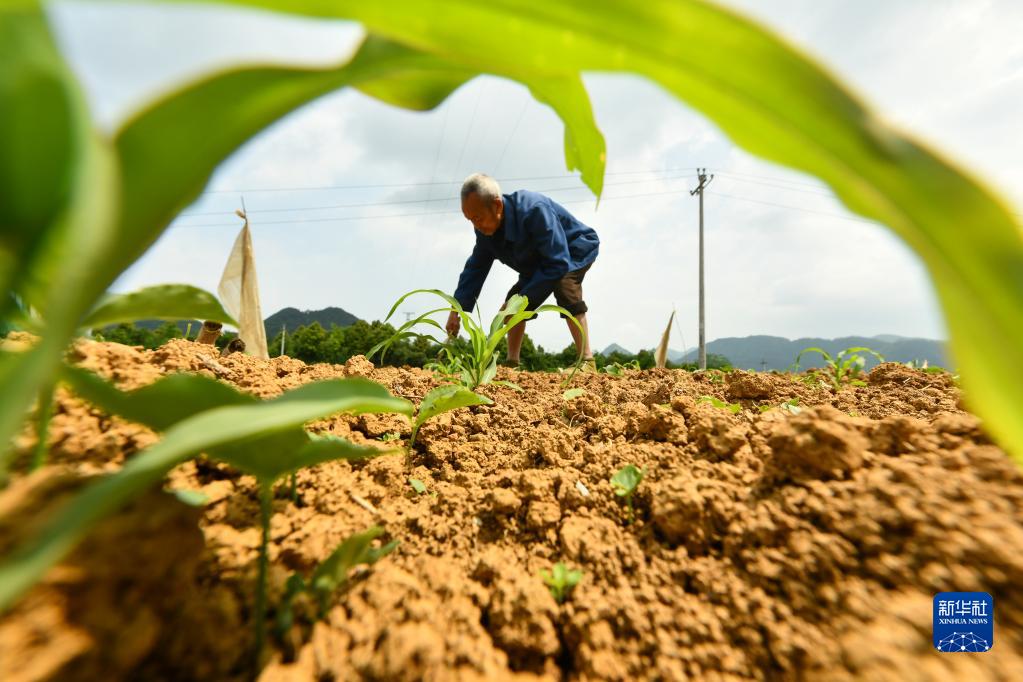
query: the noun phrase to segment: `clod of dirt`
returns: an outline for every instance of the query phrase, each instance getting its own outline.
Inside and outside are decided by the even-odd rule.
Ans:
[[[727,383],[729,396],[734,399],[763,399],[772,396],[775,392],[775,383],[771,375],[737,370],[727,373]]]
[[[795,480],[804,479],[841,478],[862,465],[870,442],[860,432],[854,419],[833,408],[821,407],[813,410],[807,410],[786,421],[776,422],[768,437],[768,442],[774,454],[768,464],[767,474],[779,480],[791,479]]]
[[[624,377],[586,374],[574,380],[586,393],[566,403],[560,375],[500,371],[525,391],[485,387],[495,405],[447,412],[424,425],[409,461],[400,455],[359,462],[330,462],[297,472],[297,503],[284,486],[273,500],[270,619],[288,572],[308,576],[347,536],[379,523],[400,546],[368,570],[358,569],[321,622],[294,628],[286,645],[275,642],[261,680],[559,680],[1016,679],[1023,661],[1023,474],[962,406],[954,379],[886,362],[867,375],[868,385],[831,390],[779,375],[628,371]],[[245,679],[252,592],[260,530],[255,480],[202,457],[171,472],[172,487],[202,490],[209,503],[197,511],[157,493],[112,519],[0,621],[0,679]],[[208,368],[209,347],[175,339],[154,352],[93,341],[76,344],[75,359],[129,390],[174,371],[199,372],[264,398],[319,379],[363,375],[416,402],[438,384],[428,371],[374,366],[361,357],[342,365],[310,365],[285,357],[264,361],[237,353],[218,359],[223,377]],[[60,391],[49,442],[51,465],[35,476],[80,479],[81,472],[112,471],[157,437]],[[987,591],[998,605],[998,627],[994,649],[977,656],[935,655],[930,639],[930,602],[938,591]],[[338,415],[309,425],[312,430],[380,445],[385,433],[407,434],[407,421],[398,417]],[[9,552],[19,518],[3,500],[22,500],[13,508],[30,509],[64,489],[39,487],[38,478],[18,472],[0,501],[0,554]],[[563,605],[555,604],[538,574],[560,561],[584,575]],[[608,481],[626,463],[648,471],[634,496],[634,523]],[[743,405],[738,414],[696,400],[706,395]],[[796,398],[803,413],[755,410]],[[409,477],[423,481],[426,494],[411,491]]]

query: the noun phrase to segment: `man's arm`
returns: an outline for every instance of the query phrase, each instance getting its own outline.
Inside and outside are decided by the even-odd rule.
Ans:
[[[471,254],[467,260],[460,276],[454,297],[466,312],[471,312],[474,308],[483,286],[494,261],[493,255],[477,241]]]
[[[557,215],[547,207],[540,205],[532,209],[525,218],[524,224],[539,254],[539,266],[522,284],[520,293],[528,298],[531,310],[551,294],[556,283],[569,272],[571,260],[567,240]]]

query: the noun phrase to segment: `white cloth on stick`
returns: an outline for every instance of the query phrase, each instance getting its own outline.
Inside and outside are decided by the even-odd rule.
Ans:
[[[269,357],[264,325],[260,306],[253,247],[247,218],[234,244],[218,287],[218,293],[224,308],[239,322],[239,336],[245,344],[247,353],[255,357],[266,359]]]

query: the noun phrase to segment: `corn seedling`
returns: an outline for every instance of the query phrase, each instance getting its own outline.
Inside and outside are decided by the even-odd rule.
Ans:
[[[438,344],[444,343],[433,336],[414,331],[413,328],[420,325],[431,326],[446,334],[445,330],[432,316],[441,313],[457,313],[470,341],[467,351],[449,342],[445,347],[447,360],[440,365],[467,389],[473,390],[482,385],[491,384],[521,389],[511,382],[495,380],[497,370],[499,346],[510,330],[518,324],[534,317],[540,312],[555,312],[568,316],[582,333],[582,327],[568,311],[556,305],[543,305],[535,310],[528,310],[528,298],[518,295],[512,296],[492,320],[488,330],[484,328],[482,321],[463,310],[457,300],[442,291],[425,289],[410,292],[399,298],[390,311],[385,321],[390,319],[401,304],[410,296],[421,293],[429,293],[440,297],[448,304],[429,311],[403,324],[393,335],[370,350],[367,357],[371,357],[379,352],[383,359],[388,348],[396,341],[412,337],[424,337]],[[575,367],[582,365],[581,353]],[[571,374],[566,381],[571,380]]]
[[[825,362],[828,370],[825,375],[835,391],[841,390],[844,385],[865,386],[865,382],[858,378],[866,363],[866,357],[860,353],[867,353],[874,356],[880,362],[884,362],[884,358],[878,353],[866,347],[850,347],[839,352],[834,358],[824,350],[816,347],[810,347],[802,350],[797,356],[794,364],[798,370],[800,360],[804,354],[811,352],[819,353]]]
[[[735,403],[729,403],[712,396],[702,396],[697,399],[696,403],[704,403],[709,404],[717,408],[729,410],[733,414],[738,414],[742,408],[741,404]]]
[[[552,596],[558,604],[562,604],[565,600],[573,588],[578,584],[581,579],[583,574],[581,570],[577,569],[568,569],[566,565],[562,562],[558,562],[552,568],[552,570],[541,569],[540,576],[543,581],[548,587]]]
[[[763,404],[758,406],[758,410],[762,413],[777,408],[792,414],[798,414],[803,410],[799,405],[800,402],[798,398],[793,398],[777,405]]]
[[[612,376],[620,377],[625,375],[626,370],[642,370],[639,361],[635,359],[624,363],[615,362],[605,365],[602,369],[603,372]]]
[[[170,469],[202,452],[257,478],[262,531],[254,609],[256,656],[260,655],[264,639],[267,557],[273,485],[277,480],[307,466],[338,459],[356,460],[386,454],[381,450],[355,445],[338,437],[309,435],[302,426],[305,422],[338,413],[390,412],[410,415],[413,407],[406,401],[393,397],[384,387],[360,377],[309,383],[266,402],[239,392],[225,384],[197,375],[173,375],[126,394],[86,370],[65,366],[62,376],[78,395],[107,411],[164,433],[161,441],[133,457],[120,471],[86,487],[59,510],[42,533],[12,553],[0,567],[0,611],[6,609],[50,567],[66,555],[94,524],[158,482]]]
[[[445,385],[436,388],[427,393],[419,406],[413,425],[409,446],[410,450],[414,445],[419,429],[425,421],[435,416],[458,408],[476,405],[489,405],[494,403],[489,398],[480,395],[460,385]]]
[[[628,509],[628,523],[634,522],[634,510],[632,500],[632,496],[646,474],[646,468],[638,468],[630,463],[615,473],[610,481],[616,495],[624,498]]]
[[[286,583],[285,592],[277,609],[275,628],[277,636],[282,637],[294,624],[294,600],[300,595],[308,595],[316,604],[315,620],[323,619],[336,595],[348,587],[350,571],[360,565],[370,566],[393,551],[399,543],[395,540],[376,548],[372,544],[383,532],[382,528],[374,526],[363,532],[350,536],[339,545],[328,558],[318,565],[307,582],[300,574],[292,574]]]
[[[585,389],[577,387],[565,390],[562,395],[563,404],[562,411],[562,419],[567,420],[567,403],[585,394],[586,393]],[[568,426],[572,426],[571,421]]]

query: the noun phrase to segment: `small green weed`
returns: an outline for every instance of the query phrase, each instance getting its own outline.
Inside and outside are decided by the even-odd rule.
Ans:
[[[625,499],[628,510],[628,523],[634,522],[634,510],[632,500],[633,494],[645,476],[646,472],[646,468],[638,469],[635,465],[629,464],[616,472],[610,481],[616,495]]]
[[[287,581],[284,595],[277,609],[274,631],[281,638],[294,624],[294,603],[297,596],[304,594],[316,602],[315,620],[323,619],[335,595],[347,588],[349,571],[359,565],[371,565],[397,548],[398,541],[394,540],[378,548],[372,546],[372,542],[384,532],[382,528],[374,526],[361,533],[352,535],[340,544],[329,557],[316,568],[307,582],[300,574],[293,574]]]
[[[553,566],[551,572],[545,569],[541,569],[540,576],[543,581],[548,587],[553,597],[558,604],[562,604],[565,600],[571,591],[580,581],[583,574],[581,570],[577,569],[570,569],[562,562],[558,562]]]
[[[715,407],[728,410],[733,414],[738,414],[742,408],[741,404],[735,403],[729,403],[712,396],[702,396],[697,399],[696,403],[703,403],[710,404]]]
[[[777,405],[763,404],[758,406],[759,411],[763,413],[776,408],[789,412],[792,414],[798,414],[803,410],[799,405],[799,398],[793,398]]]

